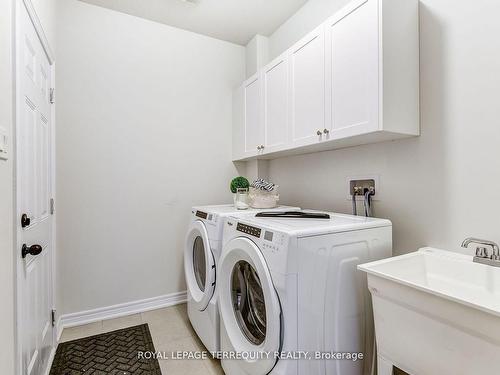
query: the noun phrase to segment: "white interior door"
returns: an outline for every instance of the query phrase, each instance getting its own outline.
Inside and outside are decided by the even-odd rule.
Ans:
[[[308,35],[294,46],[290,53],[290,106],[291,138],[293,145],[299,146],[314,143],[324,139],[323,134],[325,127],[325,59],[324,30],[323,25]]]
[[[51,67],[35,29],[24,6],[20,5],[18,17],[17,54],[17,111],[18,115],[17,130],[17,187],[18,263],[18,319],[21,362],[21,374],[36,375],[45,373],[53,347],[54,339],[52,323],[52,225],[53,217],[50,211],[51,183],[51,110],[50,97]]]

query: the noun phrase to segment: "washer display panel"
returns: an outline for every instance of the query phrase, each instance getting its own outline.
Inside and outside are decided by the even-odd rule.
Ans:
[[[242,260],[234,264],[231,280],[232,289],[231,293],[235,316],[239,326],[246,337],[253,345],[260,345],[264,342],[266,335],[266,310],[263,289],[258,274],[254,267],[246,261]]]

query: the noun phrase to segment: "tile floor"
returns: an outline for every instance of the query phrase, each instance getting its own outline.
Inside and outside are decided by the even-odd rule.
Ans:
[[[205,351],[205,348],[193,330],[187,315],[186,304],[150,311],[115,319],[101,321],[80,326],[64,329],[59,342],[68,341],[145,323],[148,323],[156,351],[168,353],[175,351]],[[163,375],[224,375],[219,361],[212,359],[210,360],[159,360],[160,365]],[[410,375],[400,370],[395,368],[394,375]]]
[[[115,319],[101,321],[80,326],[64,329],[60,342],[86,337],[144,323],[148,323],[156,351],[164,352],[168,354],[173,351],[202,351],[206,350],[201,342],[197,337],[190,324],[188,318],[185,304],[175,306],[151,311]],[[211,359],[209,360],[159,360],[160,366],[164,375],[173,375],[224,374],[219,361]]]

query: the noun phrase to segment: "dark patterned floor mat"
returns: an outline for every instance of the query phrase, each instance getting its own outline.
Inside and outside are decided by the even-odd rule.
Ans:
[[[50,375],[149,375],[161,375],[158,359],[149,359],[139,358],[138,352],[155,351],[150,332],[147,324],[143,324],[102,334],[66,342],[59,344],[56,353],[51,369]]]

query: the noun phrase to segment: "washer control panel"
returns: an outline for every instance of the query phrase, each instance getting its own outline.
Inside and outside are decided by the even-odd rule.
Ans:
[[[263,240],[261,245],[263,250],[267,250],[273,253],[281,252],[283,248],[286,244],[287,239],[285,234],[278,232],[274,232],[265,230]]]
[[[238,222],[236,230],[253,236],[259,238],[260,238],[261,234],[261,229],[259,228],[244,224]]]

